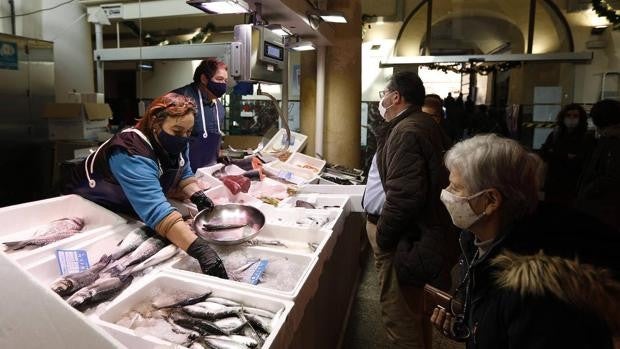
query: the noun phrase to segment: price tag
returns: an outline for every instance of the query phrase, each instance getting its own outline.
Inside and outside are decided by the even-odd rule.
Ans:
[[[252,275],[250,279],[250,283],[254,285],[258,284],[260,281],[261,276],[262,276],[266,269],[268,264],[268,260],[262,259],[259,263],[257,268]]]
[[[80,272],[87,270],[90,268],[87,252],[84,250],[56,250],[56,255],[57,261],[59,266],[60,274],[63,275]]]
[[[279,177],[286,180],[291,180],[293,176],[293,173],[288,171],[284,171],[282,170],[278,172],[278,177]]]

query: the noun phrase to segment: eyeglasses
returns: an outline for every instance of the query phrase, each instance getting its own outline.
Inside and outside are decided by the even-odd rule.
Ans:
[[[392,90],[388,90],[390,89],[386,90],[379,91],[379,97],[382,98],[387,94],[391,93],[392,92],[394,91]]]

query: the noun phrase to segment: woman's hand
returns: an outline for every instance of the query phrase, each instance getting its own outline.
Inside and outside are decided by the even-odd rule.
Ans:
[[[436,306],[432,313],[430,321],[443,335],[450,339],[455,340],[454,335],[452,332],[454,318],[450,312],[446,312],[445,308],[440,306]]]

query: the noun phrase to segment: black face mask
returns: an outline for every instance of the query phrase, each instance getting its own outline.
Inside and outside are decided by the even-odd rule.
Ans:
[[[189,137],[176,136],[168,134],[168,133],[162,130],[158,134],[158,138],[161,145],[168,153],[176,155],[181,153],[187,146],[189,142]]]
[[[220,83],[209,80],[207,84],[207,87],[215,97],[219,98],[225,93],[227,88],[227,84],[225,83]]]

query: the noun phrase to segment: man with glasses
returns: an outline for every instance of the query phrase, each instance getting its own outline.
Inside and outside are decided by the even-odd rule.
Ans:
[[[379,271],[383,320],[388,332],[398,347],[415,348],[425,348],[425,340],[422,328],[423,311],[422,306],[423,286],[427,283],[446,289],[448,285],[448,271],[452,263],[454,249],[448,246],[456,244],[456,235],[448,236],[450,219],[439,199],[440,190],[448,183],[447,174],[442,162],[445,145],[440,126],[427,114],[421,111],[425,96],[425,89],[419,77],[414,72],[399,72],[392,77],[386,89],[380,93],[379,112],[387,123],[385,132],[378,136],[377,167],[385,194],[385,202],[376,223],[376,255]],[[404,305],[400,303],[401,296],[405,301]]]
[[[209,58],[202,61],[195,70],[192,83],[171,91],[193,98],[198,106],[190,142],[190,164],[193,172],[200,168],[214,164],[218,157],[223,133],[221,129],[224,124],[225,108],[219,99],[224,95],[227,89],[228,71],[225,63],[215,58]]]

